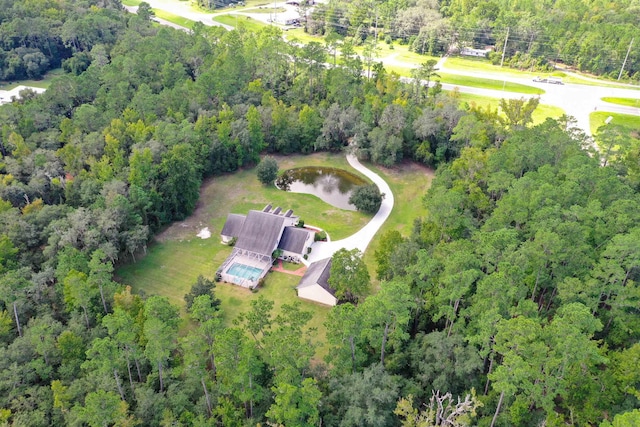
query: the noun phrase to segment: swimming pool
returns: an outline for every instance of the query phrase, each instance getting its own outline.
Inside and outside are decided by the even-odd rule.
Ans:
[[[254,267],[239,263],[235,263],[227,270],[227,274],[245,279],[248,279],[254,281],[258,279],[262,273],[262,269]]]

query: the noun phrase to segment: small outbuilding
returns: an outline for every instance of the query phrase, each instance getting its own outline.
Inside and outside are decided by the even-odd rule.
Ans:
[[[460,54],[464,56],[482,57],[486,58],[488,54],[493,50],[488,48],[482,49],[476,49],[467,47],[463,47],[460,51]]]
[[[297,289],[298,297],[329,306],[335,306],[338,300],[335,294],[335,290],[330,287],[328,280],[330,276],[331,262],[331,258],[328,258],[312,263],[307,270],[296,288]]]

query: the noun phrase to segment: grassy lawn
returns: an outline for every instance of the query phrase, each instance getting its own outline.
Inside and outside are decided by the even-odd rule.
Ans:
[[[137,6],[144,0],[122,0],[122,4],[125,6]]]
[[[305,266],[302,264],[297,264],[290,262],[282,262],[282,267],[283,265],[284,270],[291,271],[296,271]]]
[[[159,234],[156,242],[150,245],[146,256],[134,263],[122,266],[116,272],[116,276],[121,283],[131,285],[134,291],[146,295],[164,295],[181,308],[185,305],[183,297],[201,274],[212,279],[217,269],[233,249],[220,243],[218,236],[228,213],[245,213],[249,209],[263,208],[267,203],[291,209],[308,223],[324,228],[337,240],[352,234],[366,224],[370,217],[355,211],[347,211],[335,208],[310,195],[284,192],[272,187],[262,186],[258,181],[253,170],[242,170],[237,173],[213,178],[204,183],[198,206],[193,215],[183,222],[175,223]],[[234,285],[219,284],[215,293],[221,299],[225,322],[230,325],[239,313],[250,309],[250,301],[261,295],[275,301],[275,314],[283,303],[300,302],[304,308],[314,314],[311,326],[319,330],[315,342],[324,346],[326,333],[323,323],[329,309],[320,305],[298,299],[294,288],[301,277],[275,272],[266,275],[265,287],[256,294]],[[294,167],[321,165],[341,168],[353,171],[342,154],[321,153],[308,156],[279,156],[278,161],[282,170]],[[205,226],[209,227],[213,237],[204,240],[195,237],[196,233]],[[317,357],[325,357],[327,350],[326,346],[318,348]],[[302,266],[285,263],[285,270],[296,270]]]
[[[628,106],[640,108],[640,99],[633,98],[629,98],[607,97],[603,97],[602,100],[606,102],[625,106]]]
[[[422,198],[429,187],[434,174],[433,170],[414,162],[406,162],[390,168],[385,168],[366,163],[367,167],[379,174],[389,184],[394,196],[394,207],[389,217],[374,238],[365,252],[364,259],[375,286],[377,286],[376,270],[377,266],[374,256],[375,251],[379,246],[381,237],[387,230],[397,230],[405,237],[410,236],[415,218],[425,215],[426,211],[422,203]]]
[[[61,68],[57,68],[47,72],[41,80],[25,80],[6,82],[0,80],[0,90],[11,90],[20,85],[37,87],[38,88],[48,88],[54,78],[64,74],[64,72]]]
[[[190,289],[200,274],[213,279],[217,268],[231,252],[232,248],[221,244],[218,239],[214,237],[204,240],[194,236],[189,240],[173,240],[169,242],[155,243],[150,246],[145,257],[137,262],[122,267],[117,270],[116,275],[122,283],[130,285],[138,293],[146,295],[160,295],[167,296],[173,303],[182,307],[184,303],[183,297]]]
[[[527,94],[544,94],[545,90],[531,86],[516,83],[480,78],[476,77],[442,73],[437,73],[441,76],[440,80],[442,83],[446,83],[461,86],[475,87],[479,88],[497,90]]]
[[[545,93],[544,90],[531,86],[515,83],[469,76],[450,74],[439,72],[440,78],[435,78],[443,83],[461,86],[473,87],[519,93],[536,95]],[[385,69],[389,72],[394,72],[401,76],[407,77],[411,77],[411,70],[416,67],[393,65],[385,65]]]
[[[231,26],[235,28],[240,27],[244,28],[250,31],[258,31],[262,28],[268,25],[268,24],[263,23],[249,17],[235,14],[228,14],[224,15],[220,15],[213,18],[214,21]]]
[[[318,42],[324,46],[325,42],[324,37],[309,34],[305,32],[303,28],[297,28],[289,30],[285,33],[287,41],[295,41],[299,43],[307,44],[311,42]]]
[[[179,16],[163,10],[157,9],[153,9],[155,16],[159,18],[184,27],[191,29],[195,21]]]
[[[607,86],[625,88],[630,88],[626,86],[617,85],[613,82],[601,79],[597,83],[588,79],[573,75],[568,75],[561,71],[547,72],[518,70],[510,68],[506,66],[502,67],[493,64],[487,59],[467,57],[448,57],[444,65],[448,68],[464,71],[481,71],[501,74],[512,77],[523,78],[533,78],[537,76],[544,77],[554,76],[563,78],[564,83],[572,83],[593,86]]]
[[[249,311],[251,302],[263,295],[266,299],[274,301],[274,316],[279,313],[283,304],[289,304],[300,303],[303,310],[311,312],[313,316],[307,327],[317,329],[312,341],[317,345],[315,358],[322,359],[328,354],[328,348],[326,341],[326,329],[324,323],[330,308],[322,305],[303,300],[297,297],[295,289],[301,277],[277,272],[271,272],[266,275],[265,286],[255,293],[241,287],[223,283],[217,285],[215,292],[217,297],[221,299],[222,305],[223,318],[226,324],[231,325],[234,319],[241,313]]]
[[[555,106],[544,104],[539,104],[532,116],[533,120],[533,124],[537,124],[541,123],[548,118],[552,118],[556,119],[562,116],[566,112],[562,109]],[[485,107],[489,106],[494,110],[499,107],[499,98],[487,97],[471,94],[459,93],[458,95],[460,102],[473,103],[479,106]]]
[[[286,11],[286,9],[282,7],[276,7],[278,8],[270,7],[259,7],[261,8],[242,9],[243,14],[244,13],[261,13],[268,14],[276,12],[274,13],[281,13]]]
[[[409,46],[407,45],[393,44],[395,53],[394,59],[398,61],[408,62],[406,63],[418,65],[423,63],[430,59],[438,61],[439,59],[438,57],[434,57],[427,55],[423,55],[415,52],[409,51]]]
[[[633,131],[640,132],[640,116],[622,114],[605,112],[594,112],[590,114],[590,129],[592,134],[596,135],[599,127],[605,125],[605,120],[610,116],[612,117],[611,124],[622,127],[630,132]]]
[[[497,65],[493,65],[489,60],[481,58],[464,57],[448,57],[445,63],[445,67],[463,71],[481,71],[502,74],[506,76],[522,78],[532,78],[536,76],[552,76],[565,77],[564,73],[548,73],[537,71],[523,71],[510,68],[507,66],[501,67]]]
[[[221,244],[218,235],[229,212],[242,213],[251,208],[261,208],[268,203],[291,209],[308,223],[327,229],[332,238],[337,240],[352,234],[366,224],[370,217],[357,212],[336,209],[310,195],[283,192],[273,187],[265,187],[259,184],[253,170],[243,170],[233,174],[213,178],[204,183],[198,206],[192,216],[183,222],[173,224],[157,236],[156,242],[150,245],[146,256],[134,263],[122,266],[115,273],[120,282],[131,285],[134,291],[146,295],[166,295],[174,304],[184,307],[183,297],[200,274],[210,278],[214,277],[215,271],[231,252],[232,248]],[[300,277],[282,273],[272,272],[266,276],[265,286],[255,294],[243,288],[227,284],[218,284],[216,294],[222,301],[223,316],[227,324],[231,324],[238,314],[249,309],[251,301],[261,295],[275,302],[275,314],[284,303],[300,302],[305,310],[311,311],[314,315],[310,326],[318,329],[316,340],[319,346],[316,357],[323,357],[326,353],[324,320],[330,308],[297,299],[295,289]],[[408,162],[393,168],[371,168],[382,175],[391,187],[395,197],[394,209],[381,231],[396,229],[406,236],[410,234],[414,218],[424,214],[421,199],[430,183],[432,172],[422,166]],[[281,170],[312,165],[321,165],[341,168],[353,171],[342,154],[317,153],[309,156],[277,156]],[[372,242],[364,256],[373,277],[376,268],[373,253],[379,243],[380,233]],[[209,227],[213,237],[204,240],[198,238],[194,235],[205,226]],[[285,270],[296,270],[301,266],[284,263]]]

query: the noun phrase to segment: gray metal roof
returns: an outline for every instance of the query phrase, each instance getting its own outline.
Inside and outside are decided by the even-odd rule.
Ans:
[[[261,254],[271,256],[273,251],[277,246],[282,230],[285,217],[266,212],[251,210],[244,221],[242,228],[235,246],[237,248],[242,249]]]
[[[330,287],[328,283],[328,280],[330,276],[331,262],[331,258],[326,258],[311,264],[300,281],[297,287],[298,288],[308,287],[317,284],[319,285],[330,293],[335,296],[335,290]]]
[[[221,232],[221,235],[224,236],[238,237],[239,236],[246,217],[245,215],[235,214],[229,214]]]
[[[297,227],[289,226],[284,228],[284,231],[281,238],[278,248],[286,251],[301,254],[304,249],[304,245],[310,233],[310,231]]]

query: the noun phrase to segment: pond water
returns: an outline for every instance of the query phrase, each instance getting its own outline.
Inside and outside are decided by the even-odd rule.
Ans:
[[[315,195],[324,201],[336,207],[347,210],[356,210],[355,206],[349,203],[349,198],[353,190],[358,186],[366,184],[365,180],[351,173],[341,169],[325,167],[305,167],[286,170],[276,182],[277,187],[281,190]]]

